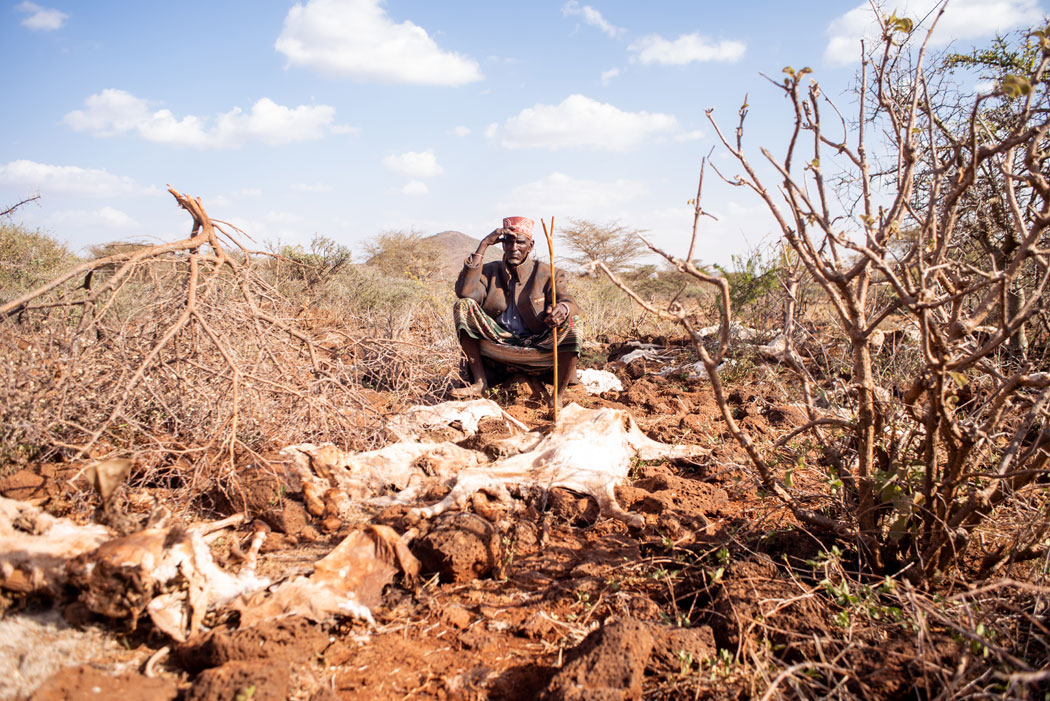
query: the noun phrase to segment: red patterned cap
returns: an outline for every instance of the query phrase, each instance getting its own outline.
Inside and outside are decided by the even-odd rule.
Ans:
[[[516,233],[526,236],[531,240],[533,238],[532,233],[534,221],[525,217],[507,217],[503,219],[503,228],[510,229]]]

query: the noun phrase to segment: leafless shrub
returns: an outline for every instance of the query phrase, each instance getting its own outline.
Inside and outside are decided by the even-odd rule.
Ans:
[[[1047,427],[1050,375],[1008,345],[1029,324],[1045,323],[1050,215],[1050,185],[1045,175],[1050,98],[1044,74],[1050,59],[1050,28],[1032,34],[1040,49],[1029,74],[1003,77],[994,93],[976,96],[960,122],[946,119],[925,64],[925,43],[912,54],[906,40],[913,28],[910,19],[883,18],[883,44],[862,64],[857,127],[851,134],[843,119],[833,130],[823,123],[829,105],[816,82],[803,83],[810,71],[787,68],[779,87],[793,106],[794,127],[782,159],[762,148],[764,158],[779,174],[778,188],[770,190],[746,155],[743,143],[746,102],[734,135],[728,138],[708,114],[722,142],[744,171],[727,182],[751,190],[764,202],[780,226],[785,248],[798,260],[809,283],[818,286],[843,344],[838,352],[816,333],[802,349],[811,361],[784,360],[799,377],[811,421],[792,437],[814,430],[835,455],[829,468],[835,487],[825,496],[798,491],[773,472],[778,452],[758,444],[732,420],[715,367],[725,352],[730,307],[723,301],[721,341],[713,352],[696,343],[731,433],[746,450],[767,489],[786,502],[802,522],[852,541],[869,565],[933,579],[956,567],[974,549],[994,568],[1019,556],[1045,556],[1047,496],[1036,484],[1050,463],[1050,431]],[[994,258],[972,256],[971,193],[988,176],[1014,234]],[[979,530],[1003,508],[1024,502],[1044,514],[1033,528],[1011,528],[1012,536]],[[728,299],[728,280],[703,273],[691,263],[697,227],[685,259],[654,250]],[[912,349],[897,356],[899,367],[881,361],[887,324],[893,322]],[[695,337],[693,318],[678,304],[658,308],[633,295],[650,312],[683,325]],[[786,351],[798,344],[794,295],[789,286],[784,308]],[[858,212],[849,208],[827,184],[828,172],[856,188]],[[987,107],[996,106],[996,129],[987,128]],[[813,388],[821,382],[828,386],[820,406]],[[886,135],[875,147],[865,138],[872,132]],[[703,216],[698,192],[695,222]]]
[[[435,366],[446,357],[405,338],[363,333],[353,315],[337,316],[320,305],[297,306],[275,287],[274,257],[243,249],[232,226],[211,220],[199,201],[170,190],[177,201],[194,218],[191,237],[176,242],[123,250],[80,264],[42,286],[0,306],[0,345],[4,359],[0,427],[7,460],[96,458],[118,454],[136,456],[138,468],[132,479],[159,480],[193,489],[240,466],[265,463],[267,450],[300,441],[330,441],[359,449],[373,446],[380,438],[387,402],[377,403],[363,389],[364,377],[395,392],[392,401],[417,400],[447,383]]]

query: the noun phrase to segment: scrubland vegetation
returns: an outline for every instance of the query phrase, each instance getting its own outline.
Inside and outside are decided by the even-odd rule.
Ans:
[[[776,244],[736,259],[729,268],[702,266],[687,235],[660,268],[639,258],[638,230],[621,224],[572,220],[563,233],[588,346],[584,364],[603,364],[607,343],[687,337],[708,371],[721,422],[706,427],[757,489],[767,533],[742,528],[687,551],[668,538],[660,565],[679,585],[669,604],[701,600],[733,573],[730,560],[754,555],[769,538],[797,538],[818,554],[771,563],[804,592],[797,599],[833,612],[834,624],[797,645],[761,617],[709,661],[680,658],[680,668],[651,680],[646,693],[664,695],[843,697],[870,692],[871,657],[887,639],[921,658],[895,689],[905,697],[1038,696],[1050,688],[1050,493],[1050,310],[1045,301],[1050,276],[1049,29],[1012,37],[971,55],[928,56],[909,20],[890,16],[882,43],[869,47],[851,116],[828,103],[809,69],[787,68],[770,89],[784,92],[792,137],[775,152],[747,143],[746,101],[732,128],[709,116],[739,172],[704,170],[695,204],[696,226],[703,228],[703,178],[723,177],[765,203],[780,227]],[[200,203],[171,191],[194,224],[185,241],[149,247],[111,246],[79,260],[49,236],[5,221],[0,227],[0,346],[5,363],[0,402],[0,474],[45,461],[134,457],[131,484],[164,483],[190,498],[294,441],[331,442],[357,450],[380,444],[384,420],[408,403],[442,401],[459,376],[459,353],[451,323],[452,283],[425,263],[431,254],[418,234],[384,233],[372,240],[368,261],[353,261],[347,248],[321,236],[308,246],[251,253],[207,217]],[[756,389],[805,414],[797,427],[777,435],[755,429],[739,399]],[[731,342],[733,323],[779,338],[775,363]],[[988,93],[966,94],[975,76],[995,82]],[[699,330],[718,323],[714,341]],[[585,274],[589,260],[607,275]],[[740,597],[764,595],[754,586]]]

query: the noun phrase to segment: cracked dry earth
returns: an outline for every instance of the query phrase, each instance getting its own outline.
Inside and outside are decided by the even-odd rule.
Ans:
[[[61,601],[8,599],[9,609],[0,626],[0,696],[5,698],[276,699],[508,699],[749,698],[758,690],[753,674],[737,661],[757,649],[771,650],[786,663],[814,654],[814,640],[834,635],[829,608],[782,563],[815,557],[821,545],[795,529],[789,516],[758,495],[754,475],[726,432],[705,380],[676,381],[646,373],[644,368],[610,363],[626,386],[597,398],[571,387],[568,399],[589,408],[627,409],[647,436],[668,444],[692,443],[710,448],[704,457],[651,461],[633,460],[626,480],[616,490],[617,501],[641,526],[601,515],[594,499],[558,487],[515,493],[511,503],[476,492],[463,507],[420,521],[407,505],[391,504],[371,519],[405,535],[422,573],[414,583],[398,575],[372,610],[375,626],[346,616],[318,623],[293,615],[238,628],[236,616],[207,621],[204,629],[184,643],[174,643],[144,620],[135,631],[85,611],[72,591]],[[257,574],[275,580],[302,572],[340,543],[353,525],[329,511],[312,515],[301,494],[284,488],[271,471],[245,469],[223,491],[181,508],[183,514],[209,503],[216,517],[243,510],[269,529],[259,555]],[[737,391],[732,399],[740,421],[754,432],[771,437],[788,432],[806,419],[782,397]],[[69,508],[60,486],[69,468],[52,465],[0,479],[0,495]],[[873,639],[858,644],[892,666],[874,665],[867,689],[883,695],[901,693],[909,685],[908,645]],[[510,415],[533,428],[549,423],[547,412],[523,387],[510,387],[498,399]],[[461,440],[462,446],[481,451],[510,435],[506,422],[483,418],[476,435]],[[235,537],[217,539],[210,547],[221,564],[253,535],[243,526]],[[127,489],[129,509],[166,496],[163,487]],[[445,495],[439,491],[428,495],[433,503]],[[51,660],[46,650],[62,651]]]

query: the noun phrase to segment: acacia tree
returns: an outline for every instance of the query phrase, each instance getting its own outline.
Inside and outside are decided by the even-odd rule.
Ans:
[[[835,414],[823,412],[806,395],[812,420],[774,446],[758,444],[734,422],[715,369],[724,349],[730,306],[723,302],[721,343],[713,355],[697,344],[730,431],[746,450],[767,488],[788,504],[801,521],[855,542],[862,557],[878,569],[905,570],[914,578],[937,577],[975,546],[974,531],[1007,503],[1027,495],[1044,516],[1014,524],[1013,532],[993,534],[978,545],[989,568],[1008,559],[1044,555],[1047,526],[1045,495],[1032,488],[1050,462],[1050,375],[1025,360],[1002,352],[1012,335],[1048,308],[1043,300],[1050,277],[1050,185],[1047,169],[1050,99],[1044,77],[1050,54],[1050,29],[1035,32],[1040,54],[1027,72],[1005,75],[990,92],[976,96],[964,109],[940,101],[935,74],[926,69],[926,46],[944,5],[921,37],[907,18],[884,17],[882,44],[863,60],[858,90],[857,119],[852,129],[841,116],[829,127],[824,116],[831,106],[807,70],[786,69],[780,88],[792,107],[793,127],[783,156],[759,149],[777,174],[777,186],[769,188],[743,146],[747,105],[741,108],[734,136],[727,136],[707,111],[720,140],[743,171],[727,181],[757,194],[775,218],[784,243],[820,292],[848,346],[848,389],[833,398]],[[809,431],[831,431],[821,437],[839,458],[833,468],[842,488],[832,495],[801,494],[773,471],[777,450]],[[982,173],[994,176],[1011,241],[976,265],[972,251],[974,208]],[[889,323],[913,326],[916,332],[915,366],[886,387],[877,382],[872,339]],[[726,280],[704,276],[690,264],[694,241],[685,260],[662,254],[680,268],[725,290]],[[653,310],[690,328],[690,319],[679,306]],[[996,129],[987,128],[983,114],[993,106],[1000,117]],[[848,187],[830,187],[831,176]],[[805,384],[807,368],[795,365]],[[696,223],[703,215],[697,196]]]
[[[616,221],[598,223],[585,219],[569,219],[570,225],[561,229],[560,235],[571,251],[571,255],[565,257],[569,262],[586,269],[594,262],[602,262],[610,270],[617,274],[622,274],[634,268],[649,253],[639,237],[644,230],[625,226]]]

